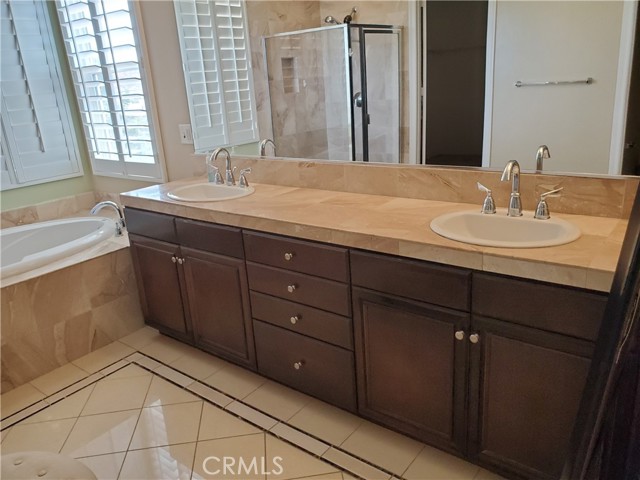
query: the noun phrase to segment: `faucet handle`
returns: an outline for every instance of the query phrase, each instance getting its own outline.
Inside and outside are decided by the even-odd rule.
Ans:
[[[496,214],[496,209],[494,200],[492,196],[492,191],[488,188],[479,182],[477,182],[477,189],[486,193],[486,198],[485,198],[482,206],[481,213],[486,214]]]
[[[224,182],[217,166],[209,164],[208,167],[209,168],[208,175],[208,181],[217,185],[224,184]]]
[[[534,218],[537,219],[550,219],[550,214],[549,209],[546,200],[547,197],[552,197],[559,196],[554,194],[556,194],[563,190],[563,186],[541,194],[540,198],[535,211]]]
[[[246,179],[246,175],[247,173],[251,173],[251,169],[250,167],[241,170],[239,176],[239,186],[244,188],[248,188],[249,186],[248,180]]]

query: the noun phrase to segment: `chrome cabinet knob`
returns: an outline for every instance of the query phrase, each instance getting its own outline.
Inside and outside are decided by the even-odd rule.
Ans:
[[[304,361],[300,360],[302,361],[296,362],[293,365],[294,369],[299,370],[301,369],[304,364]]]
[[[460,340],[459,341],[463,340],[465,336],[465,332],[462,330],[460,330],[455,332],[455,336],[456,340]]]
[[[301,318],[297,315],[295,315],[291,317],[290,316],[290,320],[291,324],[295,325],[300,319]]]
[[[480,338],[481,337],[477,334],[472,334],[469,336],[469,340],[472,344],[476,344],[479,342]]]
[[[293,293],[296,289],[296,285],[294,284],[292,284],[287,286],[287,290],[289,293]]]
[[[177,262],[177,258],[176,256],[172,256],[171,259],[172,262],[175,263]]]
[[[288,252],[284,254],[284,259],[287,261],[289,261],[293,259],[294,255],[293,253]]]
[[[177,258],[177,263],[181,265],[185,263],[185,259],[183,258]]]

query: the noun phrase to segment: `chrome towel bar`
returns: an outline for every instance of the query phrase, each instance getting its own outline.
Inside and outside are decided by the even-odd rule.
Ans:
[[[519,80],[514,83],[515,87],[532,86],[538,86],[561,85],[584,84],[588,85],[592,84],[595,80],[591,77],[589,77],[585,80],[558,81],[536,82],[523,82]]]

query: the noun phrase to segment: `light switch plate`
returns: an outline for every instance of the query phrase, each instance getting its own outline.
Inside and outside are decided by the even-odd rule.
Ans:
[[[182,144],[193,144],[193,138],[191,126],[190,124],[179,124],[179,132]]]

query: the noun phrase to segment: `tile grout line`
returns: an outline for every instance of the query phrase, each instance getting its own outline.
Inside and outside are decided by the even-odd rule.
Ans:
[[[342,470],[358,478],[362,478],[347,468],[325,458],[324,455],[332,448],[351,458],[360,462],[394,478],[402,479],[403,477],[374,464],[368,460],[360,457],[345,450],[339,446],[323,440],[288,423],[289,420],[307,406],[308,404],[302,407],[286,420],[281,420],[262,410],[247,403],[242,399],[226,393],[214,386],[207,384],[202,380],[196,378],[185,372],[180,371],[173,366],[144,353],[136,349],[136,351],[118,359],[92,374],[88,374],[86,377],[75,382],[60,389],[56,392],[34,402],[2,420],[3,424],[1,430],[8,429],[34,415],[41,412],[47,408],[56,404],[83,389],[98,382],[123,369],[130,365],[135,365],[147,371],[153,375],[160,377],[181,389],[185,390],[212,405],[260,429],[263,433],[267,433],[322,461]],[[323,454],[319,456],[315,453],[308,450],[288,439],[280,436],[270,430],[280,423],[281,423],[303,435],[313,440],[329,445],[329,447]],[[268,429],[241,415],[226,408],[236,402],[247,408],[267,417],[277,423]],[[190,385],[184,386],[165,376],[161,372],[157,372],[140,361],[142,357],[147,360],[151,360],[172,371],[185,376],[194,381]],[[195,383],[210,389],[233,400],[225,406],[221,406],[202,395],[189,389],[189,387]],[[85,381],[92,376],[98,377],[88,384],[81,387],[69,393],[50,404],[46,401],[51,397],[57,395],[61,392]],[[42,407],[36,411],[31,413],[23,418],[17,418],[14,422],[10,419],[40,402],[46,403]],[[119,368],[104,374],[103,371],[111,369],[118,362],[126,362]],[[134,430],[134,434],[139,421],[144,406],[140,409]],[[130,448],[127,448],[123,462],[120,468],[119,474],[120,474]],[[244,398],[261,388],[262,384],[247,394]],[[62,450],[67,441],[71,431],[69,432],[60,450]],[[80,416],[79,414],[71,430],[73,430]],[[151,381],[145,396],[149,394],[148,393],[151,386]],[[133,436],[132,434],[128,447],[130,447]],[[360,426],[346,438],[348,439]],[[137,358],[129,358],[137,355]],[[83,410],[86,406],[86,401],[83,407]],[[195,451],[194,456],[193,462],[195,462]],[[201,409],[201,418],[202,414],[203,409]]]
[[[101,369],[93,373],[88,373],[87,376],[68,385],[51,394],[44,397],[28,405],[14,413],[1,419],[3,425],[0,429],[2,431],[46,409],[47,408],[56,404],[90,385],[94,384],[106,377],[101,372],[124,360],[124,358],[115,361]],[[15,420],[10,420],[18,415],[41,402],[46,403],[38,410],[29,414],[22,418],[18,418]],[[69,392],[60,398],[50,403],[47,400],[75,386],[79,388]],[[128,363],[113,371],[108,373],[109,376],[127,366],[132,362]],[[82,383],[95,376],[97,377],[91,381],[87,385],[79,386]]]
[[[335,466],[337,465],[326,459],[324,455],[320,456],[300,446],[285,438],[278,435],[249,419],[227,409],[227,406],[237,402],[244,406],[270,418],[276,422],[276,424],[281,423],[312,439],[329,445],[328,451],[333,448],[348,456],[395,478],[402,480],[402,475],[394,473],[344,449],[339,445],[335,445],[319,438],[288,423],[288,420],[281,420],[258,408],[211,385],[207,384],[185,372],[181,372],[169,364],[154,358],[148,356],[141,352],[137,352],[143,356],[149,358],[165,366],[194,380],[191,385],[198,383],[232,399],[234,401],[223,407],[219,406],[200,394],[178,384],[170,379],[142,364],[137,363],[136,358],[132,362],[143,368],[151,373],[159,376],[168,381],[179,388],[184,389],[222,410],[235,416],[287,443],[323,461]],[[350,474],[360,478],[359,475],[353,473],[345,467],[338,466],[338,468],[345,470]],[[254,392],[261,387],[256,387],[251,393]],[[354,430],[347,439],[356,431]],[[360,429],[360,424],[356,429]],[[411,462],[415,460],[416,456]]]

